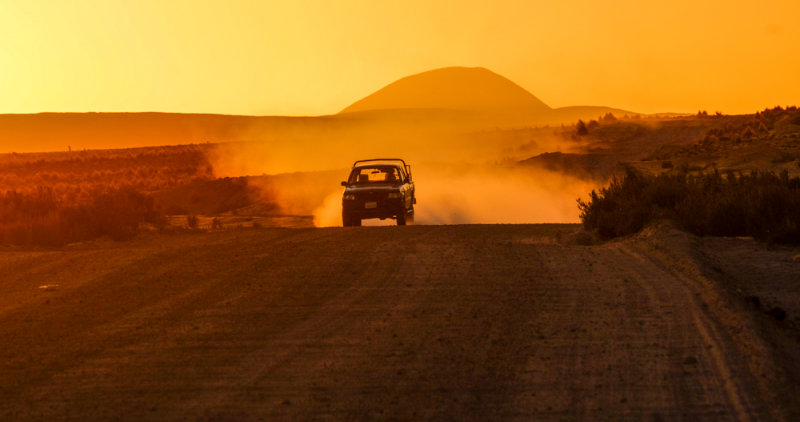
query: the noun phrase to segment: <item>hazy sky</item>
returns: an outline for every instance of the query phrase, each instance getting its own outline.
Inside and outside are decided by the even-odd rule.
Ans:
[[[752,112],[772,105],[800,104],[800,0],[659,1],[579,0],[482,1],[454,0],[357,1],[353,0],[322,1],[80,0],[0,0],[0,114],[51,111],[155,111],[266,115],[315,115],[336,113],[347,105],[403,76],[445,66],[482,66],[508,77],[551,106],[606,105],[640,112],[718,110],[729,113]]]

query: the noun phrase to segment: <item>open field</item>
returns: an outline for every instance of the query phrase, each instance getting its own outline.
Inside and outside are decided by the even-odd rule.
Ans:
[[[770,249],[749,239],[696,238],[662,225],[618,241],[596,244],[575,225],[474,225],[305,229],[248,229],[206,233],[144,234],[124,243],[99,240],[46,250],[7,248],[0,251],[0,398],[0,418],[7,420],[421,420],[797,420],[800,414],[797,280],[800,276],[797,248]],[[781,322],[765,312],[778,306],[787,313]]]
[[[585,197],[631,166],[645,173],[678,175],[710,173],[747,174],[752,171],[786,172],[791,176],[800,175],[800,111],[793,106],[772,108],[751,115],[616,117],[609,113],[592,120],[559,127],[464,127],[454,122],[433,127],[392,120],[357,118],[349,114],[338,120],[337,130],[330,133],[302,119],[286,119],[287,126],[254,128],[249,141],[119,149],[17,154],[0,154],[0,196],[0,239],[0,243],[58,245],[85,238],[78,236],[43,236],[43,232],[76,232],[69,217],[79,209],[93,206],[109,190],[125,189],[152,199],[152,210],[167,221],[185,227],[187,219],[198,217],[202,227],[255,225],[268,226],[327,226],[340,224],[336,200],[341,191],[339,184],[352,160],[394,151],[412,163],[418,183],[420,204],[417,221],[427,224],[577,222],[576,198]],[[67,127],[87,125],[86,119],[111,119],[116,115],[63,115],[55,122]],[[201,134],[212,129],[199,123],[199,117],[180,116],[188,131]],[[150,117],[154,126],[167,116],[144,114],[117,116],[135,120],[144,128]],[[25,213],[26,204],[45,201],[52,205],[47,212]],[[11,117],[30,119],[51,119],[51,115]],[[80,226],[99,224],[89,220]],[[304,151],[317,151],[309,158]]]

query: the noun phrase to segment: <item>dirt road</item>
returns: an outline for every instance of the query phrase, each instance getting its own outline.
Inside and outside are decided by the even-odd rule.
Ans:
[[[790,420],[797,416],[796,380],[786,367],[797,352],[776,343],[768,321],[734,300],[693,261],[686,235],[667,232],[585,247],[572,240],[578,226],[517,226],[366,227],[341,229],[262,229],[170,235],[147,235],[126,243],[94,242],[53,251],[0,250],[0,420],[347,420]]]

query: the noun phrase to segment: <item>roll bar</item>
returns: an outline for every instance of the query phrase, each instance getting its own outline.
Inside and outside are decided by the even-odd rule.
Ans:
[[[403,159],[395,158],[378,158],[376,159],[372,159],[358,160],[354,162],[353,167],[357,166],[360,162],[361,163],[376,161],[398,161],[402,163],[405,168],[407,165]]]
[[[396,161],[401,162],[406,173],[411,180],[411,166],[405,163],[404,159],[394,158],[378,158],[375,159],[358,160],[354,162],[353,167],[355,167],[360,163],[373,162],[377,162],[384,161],[382,162],[391,161]]]

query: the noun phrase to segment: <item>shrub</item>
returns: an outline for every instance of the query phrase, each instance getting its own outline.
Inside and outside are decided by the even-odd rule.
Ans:
[[[607,113],[601,117],[601,120],[608,122],[613,122],[619,120],[610,112]]]
[[[76,204],[68,204],[56,199],[51,188],[40,188],[35,191],[24,193],[13,191],[0,193],[0,244],[58,246],[72,242],[81,241],[102,236],[108,236],[116,240],[124,240],[132,237],[136,234],[140,223],[149,223],[159,226],[163,223],[163,218],[154,210],[152,198],[131,188],[99,190],[88,193],[86,201]]]
[[[588,129],[586,125],[582,120],[578,120],[577,124],[576,125],[576,135],[579,136],[583,136],[588,134],[589,133]]]
[[[158,224],[159,216],[154,207],[152,198],[136,191],[130,187],[120,189],[113,189],[98,193],[94,197],[88,213],[89,217],[93,222],[100,234],[107,235],[116,240],[124,240],[132,237],[136,234],[139,223],[146,222]]]
[[[586,229],[595,230],[605,239],[635,233],[651,221],[662,218],[671,218],[689,232],[699,235],[734,236],[752,236],[758,239],[773,242],[800,243],[800,178],[790,178],[785,171],[779,175],[772,173],[751,173],[747,175],[722,175],[718,173],[697,175],[677,174],[644,175],[629,167],[622,178],[614,178],[608,186],[596,191],[592,191],[588,203],[578,199],[580,217]]]
[[[187,227],[190,229],[194,230],[198,228],[199,224],[199,220],[197,216],[195,215],[189,214],[191,215],[187,215]]]

